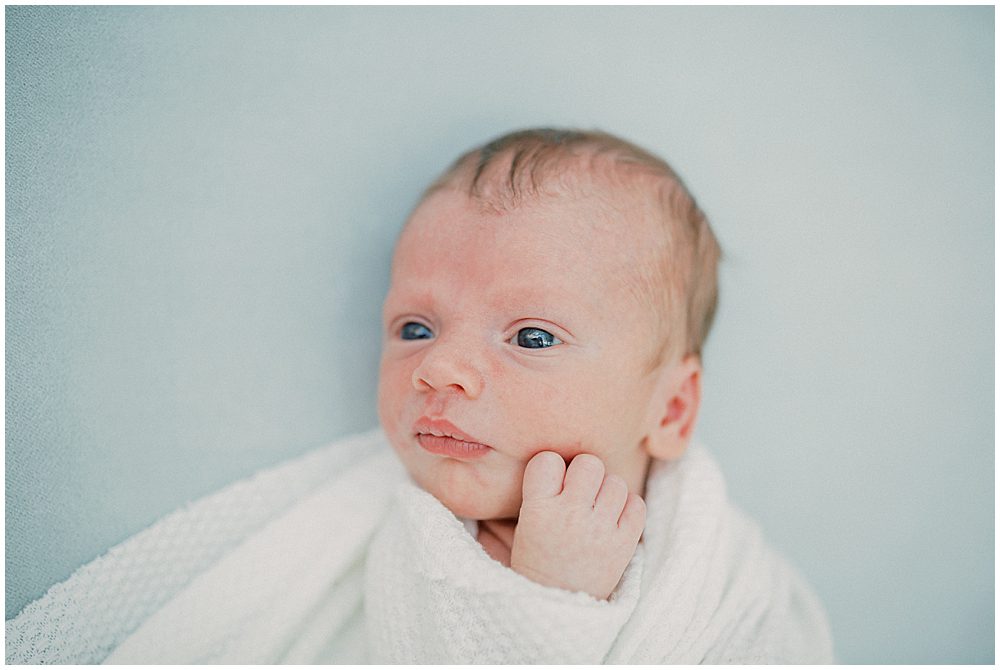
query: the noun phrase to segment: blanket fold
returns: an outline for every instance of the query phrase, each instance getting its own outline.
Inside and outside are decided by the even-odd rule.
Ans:
[[[584,593],[572,593],[533,582],[490,558],[461,522],[431,495],[407,482],[399,488],[396,508],[401,513],[393,515],[380,530],[370,550],[366,580],[366,603],[370,646],[374,661],[385,663],[457,664],[601,663],[638,601],[641,575],[641,550],[631,561],[616,592],[607,603]]]
[[[721,473],[705,449],[694,444],[679,462],[654,462],[646,487],[647,523],[641,544],[609,601],[536,584],[489,558],[463,521],[410,481],[380,431],[372,431],[290,462],[237,484],[166,518],[87,566],[7,623],[7,662],[18,663],[481,663],[831,663],[832,647],[823,609],[799,574],[765,544],[757,527],[728,502]],[[115,611],[116,602],[137,603],[125,611]]]
[[[13,664],[92,664],[101,662],[122,642],[174,598],[188,589],[196,578],[239,549],[244,542],[306,498],[321,485],[339,480],[354,465],[384,453],[392,459],[381,429],[351,435],[238,481],[176,510],[75,571],[68,579],[55,585],[6,623],[6,662]],[[201,609],[210,617],[216,604],[209,603]],[[401,468],[386,470],[401,478]],[[375,487],[373,501],[378,502],[380,487]],[[388,475],[381,484],[381,490],[392,481]]]
[[[309,662],[352,626],[352,621],[360,615],[363,599],[362,577],[366,548],[390,506],[391,485],[405,475],[391,451],[384,450],[351,467],[248,538],[242,545],[197,577],[190,586],[153,615],[106,659],[105,663],[204,663],[223,664]],[[332,654],[350,656],[335,643]]]

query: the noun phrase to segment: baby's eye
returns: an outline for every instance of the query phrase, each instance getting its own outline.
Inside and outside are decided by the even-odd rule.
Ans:
[[[537,328],[523,328],[519,330],[516,338],[518,346],[532,349],[547,348],[563,342],[547,331]]]
[[[401,339],[406,340],[428,339],[433,337],[433,333],[425,325],[415,322],[407,322],[402,327],[400,333]]]

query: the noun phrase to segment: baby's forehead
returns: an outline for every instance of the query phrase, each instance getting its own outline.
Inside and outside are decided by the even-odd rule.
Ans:
[[[674,180],[673,173],[608,152],[590,151],[564,151],[524,158],[514,149],[492,155],[486,163],[472,155],[460,161],[428,190],[418,210],[422,209],[432,200],[444,200],[452,207],[470,208],[502,227],[514,220],[532,227],[537,237],[527,236],[527,252],[532,253],[530,241],[536,238],[540,247],[550,250],[552,237],[559,238],[559,251],[578,266],[592,267],[595,271],[611,268],[644,296],[656,291],[662,277],[656,270],[668,253],[673,223],[668,208]]]
[[[656,267],[663,257],[667,239],[649,211],[628,202],[616,202],[605,193],[578,190],[550,191],[522,199],[516,206],[500,208],[473,197],[461,189],[443,188],[430,194],[414,213],[404,237],[406,269],[393,267],[408,274],[426,271],[429,259],[447,258],[454,269],[465,268],[465,250],[489,248],[494,252],[487,256],[489,268],[506,275],[513,273],[547,282],[557,277],[561,283],[573,277],[595,293],[623,295],[619,292],[646,298],[655,289]]]
[[[646,256],[644,252],[661,251],[665,240],[661,210],[653,200],[631,188],[599,183],[587,185],[578,182],[522,195],[514,202],[508,197],[501,198],[485,189],[481,194],[471,194],[463,188],[443,187],[429,194],[414,213],[410,220],[444,219],[444,225],[435,226],[442,235],[482,234],[485,238],[502,235],[513,228],[521,244],[530,249],[533,241],[540,247],[550,248],[554,238],[560,241],[559,246],[567,250],[588,249],[601,256],[624,253],[635,256]],[[468,227],[468,219],[482,221],[482,225]],[[595,256],[587,259],[597,266],[599,258]]]

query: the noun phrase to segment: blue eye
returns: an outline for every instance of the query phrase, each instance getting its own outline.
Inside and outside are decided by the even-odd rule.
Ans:
[[[531,349],[547,348],[563,342],[547,331],[537,328],[523,328],[518,331],[517,338],[516,337],[518,346]]]
[[[401,339],[408,340],[429,339],[433,337],[433,333],[425,326],[416,322],[407,322],[402,327],[400,333]]]

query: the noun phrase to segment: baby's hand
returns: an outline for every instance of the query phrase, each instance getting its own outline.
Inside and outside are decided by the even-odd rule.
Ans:
[[[580,454],[574,458],[568,468],[558,454],[549,451],[536,454],[527,464],[523,479],[523,499],[511,549],[510,568],[538,583],[573,591],[584,591],[603,601],[612,593],[634,553],[645,523],[645,505],[641,497],[628,491],[625,481],[616,475],[605,476],[605,467],[600,459],[590,454]]]

